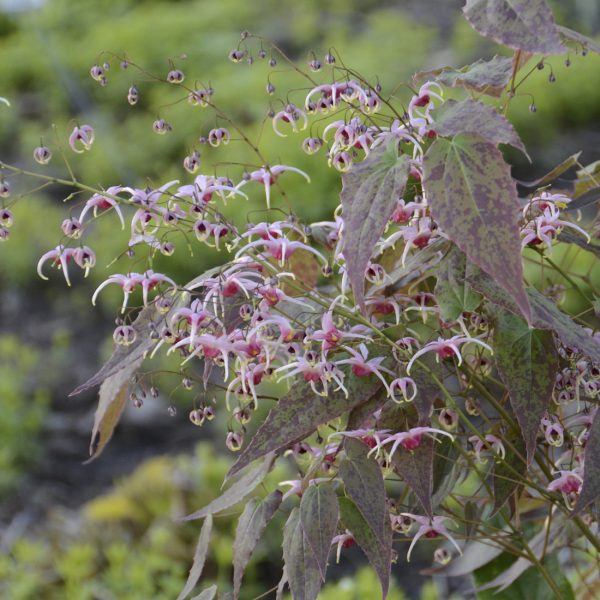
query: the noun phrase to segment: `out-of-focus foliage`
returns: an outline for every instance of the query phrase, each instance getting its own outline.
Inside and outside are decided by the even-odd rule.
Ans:
[[[41,367],[41,354],[14,336],[0,336],[0,499],[18,484],[19,477],[34,465],[41,449],[38,437],[48,411],[49,397],[47,391],[39,386],[36,376]]]

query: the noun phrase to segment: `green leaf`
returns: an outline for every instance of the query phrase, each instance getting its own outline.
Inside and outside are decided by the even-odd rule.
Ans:
[[[459,102],[451,99],[446,101],[438,108],[432,111],[431,116],[434,122],[431,127],[439,136],[446,137],[464,133],[475,133],[495,144],[501,143],[511,145],[520,150],[527,156],[524,145],[511,123],[497,111],[494,107],[472,99],[466,99]]]
[[[579,513],[591,503],[600,497],[600,410],[597,411],[589,431],[585,447],[583,484],[581,489],[579,498],[574,509],[574,514]]]
[[[213,522],[212,515],[208,514],[203,524],[195,552],[192,566],[189,573],[188,578],[184,587],[180,594],[178,595],[177,600],[184,600],[192,591],[201,576],[207,554]]]
[[[393,466],[396,472],[405,480],[421,503],[425,512],[429,516],[433,516],[432,496],[433,478],[433,472],[434,440],[428,436],[423,436],[421,443],[418,447],[413,450],[408,450],[400,447],[393,456]]]
[[[526,570],[512,583],[499,591],[493,590],[477,590],[477,600],[555,600],[559,598],[535,565]],[[551,577],[560,593],[560,599],[565,600],[575,600],[574,592],[557,558],[556,552],[548,555],[541,561],[546,571]],[[473,573],[476,583],[481,585],[498,576],[514,561],[514,557],[506,552],[484,566],[478,569]]]
[[[392,534],[389,518],[385,521],[385,537],[384,542],[376,535],[353,502],[348,498],[342,496],[339,500],[341,518],[345,528],[351,532],[354,538],[365,554],[369,562],[374,569],[378,576],[382,590],[382,598],[385,600],[388,592],[391,568]]]
[[[239,502],[252,492],[264,479],[268,473],[274,461],[275,455],[272,453],[266,456],[262,461],[232,484],[223,494],[203,508],[179,520],[185,521],[203,518],[208,515],[216,513],[231,507]]]
[[[347,494],[358,508],[370,528],[377,536],[379,540],[383,543],[385,539],[385,522],[389,520],[386,505],[386,496],[384,482],[380,465],[373,459],[368,457],[369,448],[359,440],[351,438],[345,438],[344,445],[346,456],[340,463],[338,474],[344,483]]]
[[[410,164],[408,155],[398,155],[396,144],[389,144],[375,149],[364,161],[355,165],[342,176],[342,186],[341,199],[344,228],[342,240],[342,250],[346,263],[348,279],[352,287],[356,302],[364,312],[364,296],[365,272],[376,244],[382,235],[393,212],[398,199],[402,198],[408,177]]]
[[[575,43],[578,47],[580,46],[597,54],[600,54],[600,45],[590,38],[578,32],[563,26],[557,26],[557,29],[563,41],[568,43],[570,42]]]
[[[465,253],[470,262],[474,263],[486,272],[515,300],[524,316],[530,320],[530,307],[524,287],[521,253],[521,243],[518,222],[518,200],[515,182],[511,177],[509,167],[504,161],[502,155],[496,146],[475,133],[459,134],[450,140],[437,139],[429,148],[424,158],[424,176],[423,183],[433,216],[437,220],[445,234]]]
[[[314,553],[309,545],[303,530],[300,518],[300,512],[298,508],[293,508],[284,529],[283,542],[283,555],[288,581],[294,600],[316,600],[322,585],[321,574]]]
[[[324,583],[327,567],[327,561],[331,547],[332,540],[335,534],[339,518],[339,506],[336,493],[331,483],[327,482],[316,485],[310,485],[303,493],[300,505],[300,518],[306,539],[314,554],[323,581]]]
[[[481,295],[472,289],[466,280],[466,272],[470,265],[466,260],[465,255],[454,246],[440,266],[437,275],[437,280],[435,290],[435,296],[443,319],[449,322],[454,321],[464,312],[471,312],[477,309],[482,299]]]
[[[204,590],[198,595],[191,599],[194,600],[212,600],[215,598],[217,591],[217,585],[212,585]]]
[[[347,399],[343,391],[331,392],[325,397],[315,394],[308,385],[296,384],[287,395],[280,399],[272,409],[247,446],[230,470],[228,476],[232,475],[251,462],[272,451],[278,451],[304,439],[315,431],[317,427],[333,419],[342,415],[376,395],[383,386],[375,377],[360,378],[349,374],[346,378],[346,386],[353,391]]]
[[[254,498],[249,501],[238,521],[233,548],[233,567],[234,599],[238,598],[244,571],[257,544],[260,539],[265,528],[281,504],[283,494],[277,489],[263,500]]]
[[[485,94],[496,97],[500,96],[511,79],[513,67],[511,58],[497,55],[488,61],[480,60],[470,65],[457,69],[450,67],[445,67],[431,71],[418,73],[412,78],[418,81],[425,79],[429,80],[433,78],[441,84],[451,87],[461,86],[467,90]]]
[[[506,452],[505,458],[501,460],[497,459],[493,471],[492,480],[494,495],[494,505],[491,517],[498,512],[513,493],[522,487],[522,482],[519,478],[524,476],[527,470],[527,464],[524,458],[526,451],[524,441],[519,438],[515,438],[510,440],[514,449],[507,445],[505,446]]]
[[[556,166],[549,172],[540,178],[533,181],[518,181],[519,184],[526,187],[535,188],[545,186],[553,181],[569,169],[577,164],[581,152],[571,155]]]
[[[580,197],[590,191],[600,187],[600,160],[598,160],[577,171],[576,174],[575,186],[573,196],[575,199]],[[571,205],[576,203],[570,203],[567,209],[571,209]]]
[[[551,332],[542,330],[531,329],[523,319],[506,311],[498,310],[495,320],[494,338],[495,360],[501,378],[509,392],[512,409],[518,420],[526,447],[528,464],[532,460],[536,447],[536,439],[541,419],[546,411],[551,399],[558,367],[558,355]]]
[[[546,55],[563,53],[567,50],[561,43],[551,10],[544,0],[467,0],[463,13],[473,28],[482,35],[509,47],[533,53],[541,53]]]

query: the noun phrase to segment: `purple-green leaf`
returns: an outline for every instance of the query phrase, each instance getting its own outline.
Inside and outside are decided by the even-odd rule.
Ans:
[[[233,564],[234,572],[233,579],[234,589],[233,593],[236,600],[239,595],[243,574],[253,552],[266,526],[281,504],[283,494],[277,489],[263,500],[254,498],[249,501],[238,521],[233,548]]]
[[[283,555],[288,581],[294,600],[316,600],[322,585],[321,573],[314,554],[305,536],[300,518],[300,512],[298,508],[293,508],[284,529],[283,540]]]
[[[528,288],[527,292],[532,310],[532,326],[536,328],[554,331],[562,343],[583,353],[595,362],[600,362],[600,343],[593,338],[582,326],[574,322],[572,318],[563,312],[550,300],[534,288]],[[520,314],[519,308],[487,274],[481,271],[473,271],[466,276],[471,286],[493,303],[515,314]]]
[[[496,514],[504,505],[510,496],[522,486],[522,478],[525,474],[527,469],[527,464],[525,458],[525,446],[523,440],[519,438],[510,439],[512,446],[506,445],[506,456],[501,460],[497,460],[494,466],[492,478],[494,497],[494,505],[492,515]]]
[[[369,448],[361,441],[351,438],[345,438],[344,445],[346,456],[340,463],[338,474],[344,483],[347,494],[357,507],[371,529],[383,544],[385,537],[385,524],[388,514],[386,507],[386,496],[384,482],[380,465],[373,459],[368,457]]]
[[[432,71],[418,73],[413,77],[416,81],[433,78],[440,83],[450,87],[461,86],[467,90],[492,96],[499,97],[510,81],[513,69],[512,58],[497,55],[488,61],[480,60],[470,65],[458,69],[446,67]]]
[[[347,398],[342,391],[331,392],[325,397],[315,394],[308,385],[296,384],[287,395],[281,398],[271,410],[265,420],[229,472],[229,477],[251,462],[272,451],[278,451],[302,440],[312,433],[321,425],[348,412],[353,408],[367,401],[380,391],[382,385],[376,377],[359,378],[350,374],[346,379],[346,384],[353,393]]]
[[[600,45],[592,39],[578,32],[563,26],[556,26],[560,36],[564,42],[572,42],[583,47],[584,49],[589,50],[597,54],[600,54]]]
[[[506,311],[498,310],[495,319],[494,344],[496,364],[501,378],[509,392],[511,405],[520,427],[526,447],[528,464],[530,463],[536,450],[536,438],[540,423],[550,402],[558,368],[558,354],[555,348],[552,333],[546,330],[531,329],[523,319]]]
[[[566,49],[561,43],[552,12],[545,0],[468,0],[463,8],[464,15],[474,29],[482,35],[509,47],[533,53],[541,53],[545,55],[565,53]]]
[[[439,136],[446,137],[464,133],[476,133],[487,140],[495,144],[501,143],[511,145],[520,150],[527,156],[524,144],[510,122],[493,107],[478,101],[470,99],[466,99],[459,102],[451,99],[445,102],[438,108],[432,111],[431,116],[434,122],[431,127]]]
[[[195,552],[192,566],[189,573],[188,578],[184,587],[180,594],[178,595],[177,600],[184,600],[192,591],[201,576],[208,550],[213,521],[212,517],[209,513],[203,524]]]
[[[510,169],[494,144],[475,134],[459,134],[452,139],[437,139],[428,150],[424,158],[424,176],[423,183],[432,213],[446,235],[466,254],[468,259],[486,272],[515,300],[524,316],[529,320],[531,316],[529,302],[523,283],[521,244],[518,222],[518,199],[515,183],[510,174]]]
[[[383,233],[396,205],[397,200],[402,198],[409,173],[409,156],[399,155],[396,144],[391,143],[386,146],[377,147],[363,162],[354,165],[350,170],[342,176],[342,184],[341,201],[344,226],[342,242],[342,251],[345,259],[348,279],[352,287],[356,302],[364,312],[364,296],[365,272],[376,244]]]
[[[311,485],[303,493],[300,505],[300,518],[306,539],[314,554],[323,581],[324,583],[327,567],[327,562],[332,540],[335,534],[339,518],[339,506],[337,496],[332,484],[327,482],[316,485]]]
[[[413,450],[408,450],[403,448],[399,448],[393,457],[393,465],[396,472],[404,479],[416,496],[422,505],[425,512],[428,516],[433,516],[432,495],[433,468],[434,446],[435,442],[432,438],[424,436],[419,446]]]
[[[478,307],[482,299],[481,295],[472,289],[466,280],[467,276],[467,269],[472,269],[472,263],[467,262],[465,255],[454,246],[441,264],[437,274],[437,279],[435,289],[435,295],[443,320],[450,322],[454,321],[464,312],[472,312]]]
[[[365,554],[369,562],[376,572],[380,581],[383,600],[388,596],[389,584],[391,567],[392,533],[389,517],[385,521],[385,537],[383,541],[375,534],[357,507],[349,498],[341,497],[339,501],[341,519],[345,528],[351,532],[354,538]]]
[[[586,442],[584,458],[584,478],[578,501],[574,509],[574,514],[579,513],[589,505],[600,497],[600,410],[597,410],[594,419],[590,428]]]
[[[266,456],[261,462],[251,469],[237,480],[220,496],[211,502],[205,507],[185,517],[181,520],[185,521],[203,518],[208,515],[216,513],[231,507],[241,501],[255,489],[264,479],[268,473],[273,463],[275,457],[273,453]]]

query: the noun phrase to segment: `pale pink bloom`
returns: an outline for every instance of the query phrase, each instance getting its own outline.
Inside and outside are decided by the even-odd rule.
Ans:
[[[354,537],[350,531],[346,529],[344,533],[334,536],[331,543],[333,545],[337,545],[336,558],[336,563],[339,563],[342,548],[349,548],[355,545],[356,542]]]
[[[275,165],[271,167],[263,167],[252,172],[236,186],[236,190],[251,181],[255,181],[261,183],[265,189],[267,208],[270,208],[270,190],[272,185],[276,182],[278,178],[283,172],[290,171],[300,174],[310,183],[310,177],[304,172],[294,167],[283,165]]]
[[[293,104],[288,104],[284,110],[280,111],[274,115],[272,122],[273,129],[276,134],[281,137],[287,137],[287,135],[282,133],[278,128],[278,123],[282,121],[291,125],[293,131],[297,132],[305,130],[308,124],[308,120],[305,112],[299,109]],[[296,124],[301,121],[300,127]]]
[[[95,135],[92,127],[88,125],[83,125],[80,127],[76,126],[69,137],[69,144],[72,150],[77,153],[82,153],[86,150],[90,150],[93,143]],[[81,146],[82,150],[78,148],[77,145]]]
[[[440,516],[429,517],[417,515],[410,513],[400,513],[404,516],[407,516],[417,522],[420,526],[411,543],[407,555],[407,562],[410,562],[410,557],[413,549],[417,541],[422,537],[431,538],[435,538],[439,536],[443,536],[452,543],[459,553],[462,555],[461,549],[443,524],[447,520],[454,521],[448,517]]]
[[[488,434],[482,439],[478,436],[473,436],[469,437],[469,442],[473,444],[476,461],[482,463],[488,462],[481,457],[481,452],[488,449],[499,455],[501,459],[505,459],[505,449],[502,441],[494,435]]]
[[[85,276],[89,275],[88,274],[91,267],[95,266],[96,258],[94,252],[86,246],[75,248],[67,248],[61,244],[54,249],[44,254],[37,263],[37,273],[43,279],[49,279],[42,273],[42,268],[45,262],[52,260],[54,265],[57,265],[63,272],[66,282],[70,287],[71,284],[68,272],[68,264],[71,259],[81,268],[85,270]]]
[[[106,210],[113,208],[117,214],[123,228],[124,230],[125,225],[122,213],[119,207],[119,203],[113,198],[100,194],[94,194],[85,204],[79,217],[79,222],[83,223],[85,216],[90,209],[93,209],[93,214],[96,218],[98,209],[102,210]],[[111,196],[115,196],[120,192],[125,189],[121,186],[110,186],[105,193]]]
[[[409,402],[413,401],[417,394],[417,387],[413,379],[409,377],[395,378],[389,385],[389,388],[391,392],[391,399],[397,403]],[[395,392],[397,389],[402,395],[402,399],[397,399]]]
[[[569,470],[560,470],[554,473],[559,475],[559,477],[548,484],[547,489],[554,492],[558,491],[562,494],[566,505],[570,508],[574,506],[579,496],[583,480],[580,467],[576,467],[575,469]]]
[[[405,432],[399,432],[387,435],[370,452],[374,451],[377,456],[384,445],[393,442],[391,450],[386,450],[390,462],[398,447],[401,446],[407,450],[413,450],[420,446],[423,435],[430,435],[434,440],[436,439],[432,434],[442,434],[454,441],[454,435],[442,430],[430,427],[414,427]]]
[[[361,343],[358,348],[358,351],[346,346],[342,347],[351,354],[350,358],[341,360],[336,362],[337,365],[347,364],[351,365],[352,371],[357,377],[364,377],[373,374],[382,382],[390,397],[392,394],[383,373],[386,373],[393,376],[394,373],[381,365],[386,357],[377,357],[369,359],[367,346]]]
[[[345,387],[343,382],[344,376],[343,372],[334,364],[323,359],[319,359],[319,355],[315,352],[310,350],[296,360],[276,369],[275,373],[286,371],[291,368],[292,370],[278,380],[279,381],[292,377],[301,373],[305,382],[309,383],[311,388],[315,394],[322,396],[327,396],[329,383],[333,380],[338,386],[334,391],[342,390],[348,397],[348,391]],[[323,390],[318,390],[315,383],[319,381],[322,385]]]
[[[304,480],[299,479],[297,480],[291,480],[283,481],[278,483],[279,486],[290,486],[290,489],[283,495],[282,502],[290,496],[295,495],[302,496],[302,487]],[[324,477],[326,478],[320,478],[310,479],[306,485],[314,485],[320,483],[328,482],[332,481],[331,478]]]

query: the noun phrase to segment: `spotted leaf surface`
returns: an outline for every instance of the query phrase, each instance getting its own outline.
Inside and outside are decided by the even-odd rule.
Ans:
[[[342,185],[341,200],[344,225],[342,244],[342,250],[346,263],[347,273],[357,304],[364,310],[364,296],[365,272],[376,244],[383,233],[396,205],[396,201],[402,198],[409,173],[409,158],[405,155],[399,155],[394,143],[376,148],[363,162],[356,164],[342,176]]]
[[[511,406],[520,426],[526,449],[528,464],[532,460],[536,447],[536,439],[541,419],[546,411],[550,401],[555,382],[555,377],[558,370],[558,354],[555,348],[552,333],[544,330],[530,329],[527,323],[521,318],[505,311],[498,311],[495,320],[494,343],[496,364],[502,380],[509,391]]]
[[[552,12],[545,0],[468,0],[463,8],[464,15],[473,28],[480,34],[506,46],[534,53],[541,53],[547,55],[564,53],[566,49],[561,42]]]
[[[529,300],[524,288],[521,255],[521,245],[518,223],[518,201],[515,183],[510,174],[510,170],[496,146],[475,133],[459,134],[451,139],[437,139],[428,150],[424,158],[424,187],[434,217],[448,237],[465,253],[469,261],[474,263],[490,275],[495,281],[518,305],[522,314],[529,320],[530,314]]]
[[[525,147],[511,123],[504,118],[494,107],[472,99],[466,99],[460,102],[450,99],[445,102],[438,108],[432,111],[431,115],[434,121],[432,128],[438,135],[446,137],[462,133],[475,133],[495,144],[501,143],[511,145],[526,154]]]

